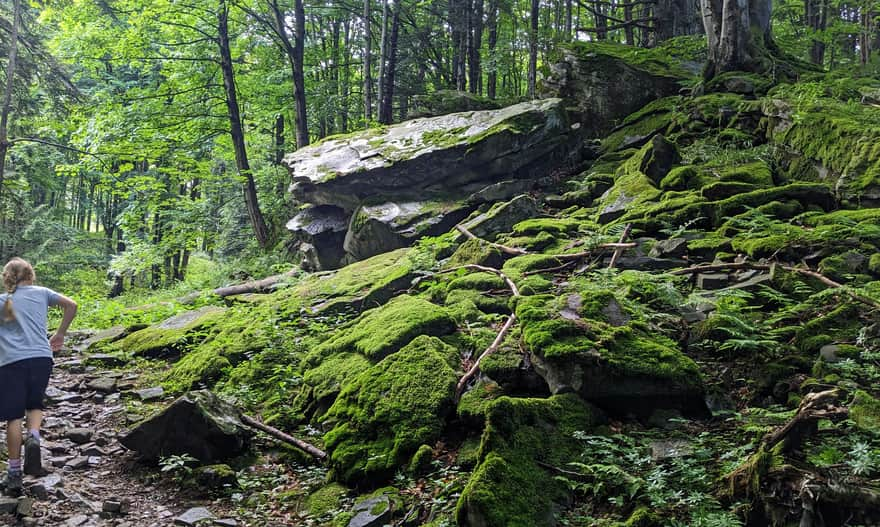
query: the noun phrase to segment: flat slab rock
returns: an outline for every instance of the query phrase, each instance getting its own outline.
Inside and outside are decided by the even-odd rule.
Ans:
[[[174,525],[194,526],[202,522],[214,519],[214,515],[206,508],[202,507],[196,507],[187,510],[182,514],[174,519]]]
[[[398,201],[423,199],[452,193],[464,197],[502,179],[526,179],[546,173],[547,163],[560,162],[549,155],[564,145],[571,130],[562,99],[545,99],[522,103],[497,110],[455,113],[433,118],[414,119],[399,124],[325,140],[287,155],[283,162],[291,172],[293,183],[291,190],[295,199],[303,203],[334,205],[350,211],[374,197]],[[543,169],[532,172],[526,168],[539,161]]]

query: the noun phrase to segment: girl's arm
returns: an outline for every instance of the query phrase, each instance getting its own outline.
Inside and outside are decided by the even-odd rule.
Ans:
[[[63,295],[60,294],[56,305],[63,310],[63,316],[60,324],[55,334],[49,340],[51,350],[55,352],[59,351],[63,345],[65,335],[69,327],[77,312],[77,305],[75,301]]]

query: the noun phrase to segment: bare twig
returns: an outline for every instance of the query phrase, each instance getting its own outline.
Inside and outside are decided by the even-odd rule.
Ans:
[[[241,414],[240,418],[243,423],[251,427],[264,432],[276,439],[280,441],[294,446],[306,452],[312,456],[320,460],[326,459],[327,453],[310,444],[281,431],[245,414]]]
[[[617,261],[621,255],[624,249],[618,248],[614,252],[609,263],[608,269],[613,269],[616,265]],[[624,229],[619,240],[620,243],[624,243],[629,236],[632,230],[632,224],[627,224]]]
[[[466,236],[471,239],[478,240],[492,247],[496,248],[502,252],[516,256],[530,254],[525,249],[515,248],[488,241],[478,237],[472,233],[465,227],[460,224],[455,227]]]

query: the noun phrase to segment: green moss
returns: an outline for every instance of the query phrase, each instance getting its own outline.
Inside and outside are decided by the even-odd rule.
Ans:
[[[497,383],[490,381],[480,381],[463,395],[460,399],[457,410],[460,418],[473,422],[482,423],[486,412],[488,408],[495,400],[503,395],[503,391]]]
[[[306,369],[302,376],[302,384],[292,404],[293,408],[299,416],[319,422],[335,400],[345,382],[356,377],[371,367],[371,363],[362,355],[354,353],[341,353],[326,358],[319,364],[312,368]]]
[[[419,335],[442,335],[455,331],[455,323],[443,308],[421,299],[407,295],[400,295],[381,307],[366,311],[349,327],[339,330],[329,339],[318,347],[314,354],[319,358],[346,351],[355,351],[375,361],[395,352]]]
[[[517,235],[525,236],[534,235],[544,232],[556,235],[570,234],[577,231],[580,226],[580,222],[569,218],[532,218],[514,225],[513,232]]]
[[[880,429],[880,401],[863,390],[859,390],[855,394],[853,401],[850,407],[850,416],[859,428],[871,433],[877,433]]]
[[[464,525],[503,525],[509,527],[537,527],[555,525],[554,510],[569,500],[569,490],[547,466],[563,467],[579,455],[579,446],[572,436],[575,431],[589,430],[600,421],[599,414],[572,393],[544,399],[517,399],[502,397],[489,406],[486,428],[482,440],[479,464],[470,479],[458,503],[456,512],[458,523]]]
[[[461,289],[474,290],[484,292],[508,288],[503,278],[496,274],[487,272],[473,272],[454,279],[447,284],[447,291],[451,291]]]
[[[165,376],[163,384],[171,393],[180,393],[191,390],[200,384],[210,386],[221,378],[223,371],[232,366],[230,361],[225,357],[217,353],[214,349],[205,347],[197,349],[186,354],[182,359],[175,363]]]
[[[557,259],[551,256],[539,254],[518,256],[506,261],[501,271],[516,281],[522,278],[523,273],[559,266],[562,263]]]
[[[333,513],[340,508],[342,501],[348,494],[348,488],[333,482],[323,486],[309,495],[305,502],[306,508],[311,516],[320,517]]]
[[[658,527],[664,524],[660,515],[646,507],[638,507],[620,527]]]
[[[486,242],[479,239],[469,239],[461,244],[449,259],[446,265],[447,269],[472,264],[483,265],[493,267],[500,267],[503,262],[503,256],[500,250]]]
[[[161,324],[139,330],[112,344],[112,348],[136,356],[155,358],[160,357],[176,357],[194,345],[199,343],[214,331],[217,324],[226,317],[224,309],[210,309],[182,327],[171,329],[164,329]]]
[[[872,273],[876,275],[880,275],[880,253],[875,253],[870,257],[869,261],[868,268]]]
[[[414,455],[412,457],[409,464],[409,471],[411,474],[418,475],[424,474],[430,471],[432,460],[433,462],[433,448],[428,445],[421,445]]]
[[[468,469],[473,468],[479,462],[480,438],[469,437],[460,445],[456,459],[456,463],[462,467]]]
[[[436,338],[423,335],[418,337],[398,352],[385,358],[347,383],[326,416],[327,420],[336,424],[324,437],[334,474],[341,480],[350,482],[389,477],[400,466],[406,463],[421,445],[433,443],[439,436],[447,415],[452,411],[452,402],[457,376],[447,363],[447,356],[457,352]]]
[[[699,174],[695,167],[688,165],[675,167],[659,182],[659,187],[664,190],[684,190],[690,188],[700,188],[697,184]]]

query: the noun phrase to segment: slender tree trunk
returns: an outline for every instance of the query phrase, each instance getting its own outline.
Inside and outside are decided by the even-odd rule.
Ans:
[[[528,82],[528,94],[529,98],[534,99],[536,95],[537,63],[538,41],[539,13],[539,0],[531,0],[530,19],[529,44]]]
[[[489,0],[489,8],[487,24],[488,28],[488,54],[490,62],[490,67],[487,76],[487,94],[488,98],[494,100],[496,97],[496,92],[498,61],[496,54],[498,35],[498,4],[499,0]]]
[[[249,165],[235,83],[228,33],[228,9],[225,0],[220,0],[218,15],[218,44],[220,55],[220,64],[223,77],[232,143],[239,175],[244,179],[243,189],[246,207],[257,240],[261,248],[268,248],[270,241],[270,234],[258,202],[255,182]]]
[[[274,165],[281,165],[285,152],[285,143],[284,132],[285,126],[283,114],[279,113],[276,117],[274,125],[274,136],[275,148]]]
[[[482,45],[484,4],[484,0],[474,0],[474,7],[472,13],[472,38],[470,44],[469,70],[470,76],[470,92],[476,94],[482,95],[482,71],[480,54]]]
[[[364,16],[365,38],[364,67],[363,77],[364,81],[364,104],[365,126],[368,127],[373,118],[372,107],[373,105],[372,94],[371,58],[372,52],[371,23],[371,0],[364,0]]]
[[[385,72],[383,76],[384,86],[382,90],[382,98],[380,102],[381,109],[379,119],[381,124],[390,124],[393,120],[393,114],[392,110],[393,106],[394,88],[397,67],[398,41],[400,25],[400,14],[401,4],[399,0],[395,4],[393,13],[391,33],[388,45],[388,54]]]
[[[14,79],[16,72],[18,45],[18,35],[20,30],[22,13],[21,0],[14,0],[13,7],[13,18],[12,29],[9,39],[8,57],[6,71],[6,80],[2,106],[0,110],[0,214],[5,214],[2,205],[3,192],[5,184],[5,168],[7,155],[10,145],[8,138],[8,124],[11,106]]]
[[[634,32],[633,26],[630,24],[632,21],[632,8],[631,3],[628,2],[624,7],[624,19],[628,24],[624,27],[625,37],[625,41],[626,45],[633,46],[635,45]]]
[[[827,14],[828,8],[826,0],[805,0],[805,16],[808,27],[815,32],[820,32],[825,30],[827,23]],[[824,64],[825,44],[823,41],[813,38],[810,50],[810,59],[812,63],[819,65]]]
[[[383,0],[382,7],[381,27],[380,36],[378,71],[378,118],[381,123],[382,118],[384,98],[385,96],[384,92],[385,86],[384,82],[386,69],[387,55],[387,37],[388,15],[388,0]]]
[[[343,40],[344,60],[340,90],[340,99],[342,103],[340,116],[341,120],[341,133],[347,133],[349,126],[349,108],[350,86],[350,65],[352,61],[352,57],[350,41],[350,19],[346,18],[344,25],[343,35]]]
[[[564,27],[565,39],[567,41],[571,41],[573,37],[573,17],[572,0],[565,0],[565,29]]]
[[[293,53],[293,73],[294,95],[296,110],[296,127],[297,147],[301,148],[309,144],[309,140],[304,71],[305,22],[305,14],[302,0],[295,0],[294,22],[295,26]]]

